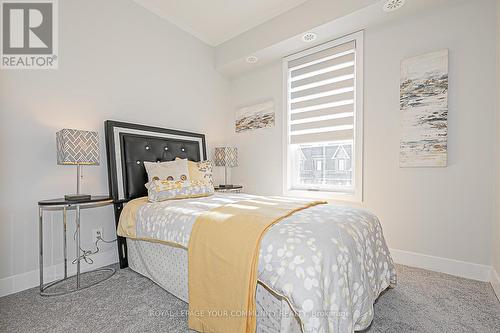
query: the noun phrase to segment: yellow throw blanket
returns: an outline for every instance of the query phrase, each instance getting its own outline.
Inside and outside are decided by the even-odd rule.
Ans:
[[[189,305],[189,327],[200,332],[221,333],[225,332],[232,333],[255,332],[256,326],[256,314],[255,295],[256,291],[259,249],[262,237],[272,225],[295,212],[324,202],[317,201],[309,202],[289,200],[284,198],[262,198],[247,200],[215,208],[200,215],[193,226],[188,247]]]

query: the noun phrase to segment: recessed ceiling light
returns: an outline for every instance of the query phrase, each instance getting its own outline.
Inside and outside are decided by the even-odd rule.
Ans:
[[[307,32],[309,33],[305,33],[302,37],[302,41],[307,42],[311,42],[317,39],[317,34],[312,32]]]
[[[258,57],[254,56],[249,56],[246,58],[246,62],[252,64],[258,62]]]
[[[386,12],[391,12],[395,11],[399,9],[405,5],[406,0],[388,0],[384,2],[383,10]]]

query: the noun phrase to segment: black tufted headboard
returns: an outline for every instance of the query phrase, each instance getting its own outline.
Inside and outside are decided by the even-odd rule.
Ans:
[[[147,195],[147,191],[144,185],[147,181],[147,176],[144,166],[144,161],[156,162],[173,160],[177,157],[184,158],[194,161],[206,160],[206,151],[205,134],[200,134],[141,125],[107,120],[105,124],[106,147],[107,155],[109,188],[110,194],[114,201],[116,223],[118,223],[120,214],[124,204],[129,200]],[[125,239],[119,237],[118,241],[120,264],[121,269],[128,266]]]
[[[157,162],[173,160],[177,157],[184,158],[194,161],[204,160],[206,157],[205,136],[201,134],[134,124],[113,121],[107,120],[105,124],[105,132],[107,145],[108,173],[110,194],[115,201],[126,201],[147,195],[147,191],[144,185],[147,181],[147,176],[144,166],[144,161]]]

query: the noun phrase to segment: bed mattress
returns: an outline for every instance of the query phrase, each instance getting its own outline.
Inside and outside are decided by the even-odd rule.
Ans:
[[[135,240],[128,238],[127,240],[129,268],[150,279],[166,290],[186,303],[188,302],[188,257],[186,249],[163,244],[139,240]],[[298,333],[302,331],[300,321],[295,315],[286,299],[272,292],[260,282],[257,285],[256,295],[257,315],[257,333]]]

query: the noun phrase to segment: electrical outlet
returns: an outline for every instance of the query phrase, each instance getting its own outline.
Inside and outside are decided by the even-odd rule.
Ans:
[[[103,233],[102,228],[97,228],[92,230],[92,242],[95,243],[101,238],[103,237]]]

